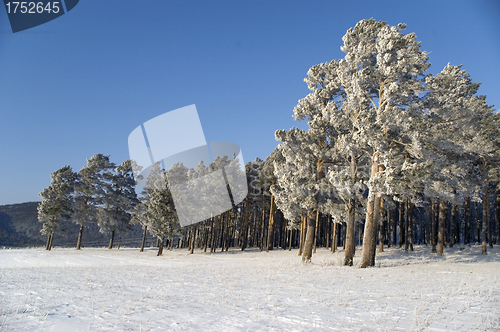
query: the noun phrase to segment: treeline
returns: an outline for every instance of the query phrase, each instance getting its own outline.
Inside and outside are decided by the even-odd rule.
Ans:
[[[51,174],[51,185],[39,194],[43,201],[38,206],[38,220],[43,223],[41,233],[47,235],[46,249],[51,250],[54,236],[61,231],[61,223],[65,221],[71,221],[80,227],[76,247],[81,248],[84,229],[91,222],[97,223],[100,232],[104,234],[110,234],[109,248],[113,247],[115,233],[123,234],[131,229],[131,211],[139,202],[135,189],[136,184],[133,173],[133,162],[128,160],[117,166],[109,160],[109,156],[97,154],[86,160],[87,164],[78,172],[73,172],[71,166],[64,166]]]
[[[404,34],[405,25],[392,26],[372,19],[360,21],[343,36],[345,58],[312,66],[305,79],[311,93],[299,101],[294,110],[294,119],[307,121],[309,130],[276,130],[277,148],[263,161],[258,159],[245,165],[248,194],[239,204],[233,198],[224,212],[181,228],[168,182],[175,178],[176,186],[195,184],[191,194],[213,188],[216,176],[209,177],[236,160],[226,157],[206,166],[201,163],[192,170],[178,164],[165,172],[158,163],[150,173],[143,191],[138,197],[134,191],[134,163],[128,160],[112,173],[108,157],[97,155],[76,175],[68,166],[53,174],[53,186],[61,189],[44,191],[39,216],[49,237],[55,232],[49,220],[72,217],[83,229],[84,222],[95,221],[103,225],[102,231],[110,233],[132,222],[140,223],[145,231],[158,238],[159,255],[165,246],[210,251],[255,247],[262,250],[298,248],[303,260],[310,261],[316,247],[345,248],[344,265],[352,265],[357,243],[362,246],[361,267],[374,266],[376,251],[392,245],[411,251],[414,244],[432,245],[432,251],[442,255],[446,246],[481,242],[484,254],[488,247],[500,242],[500,134],[500,115],[477,93],[479,86],[461,66],[447,65],[437,76],[426,72],[430,66],[428,54],[421,49],[414,33]],[[48,202],[52,196],[61,202],[54,210]],[[222,171],[229,190],[227,174]]]

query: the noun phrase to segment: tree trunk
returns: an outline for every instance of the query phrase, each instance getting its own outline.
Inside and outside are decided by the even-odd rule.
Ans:
[[[144,230],[142,239],[141,243],[141,247],[140,252],[143,252],[144,250],[145,243],[147,232],[147,226],[144,226]]]
[[[470,205],[470,198],[467,198],[465,202],[464,221],[464,244],[470,245],[470,232],[471,224]]]
[[[374,266],[374,260],[376,248],[376,233],[378,229],[378,218],[380,203],[380,197],[371,191],[369,191],[368,201],[363,240],[362,259],[360,267],[365,268],[370,266]],[[379,166],[377,162],[373,159],[372,164],[371,174],[370,178],[374,178],[378,172]]]
[[[301,256],[302,255],[304,250],[304,246],[306,230],[306,217],[302,215],[301,218],[300,240],[299,243],[299,254],[297,255]]]
[[[306,262],[310,262],[312,256],[313,244],[315,240],[315,232],[316,220],[314,211],[308,211],[307,214],[307,228],[306,237],[304,245],[304,249],[302,259],[302,261]]]
[[[490,220],[490,215],[489,194],[488,181],[485,181],[484,186],[483,208],[483,213],[482,234],[482,254],[487,254],[487,241],[488,231]]]
[[[341,231],[341,240],[340,240],[342,244],[343,250],[347,249],[346,248],[346,224],[344,223],[345,226],[342,226]]]
[[[477,240],[477,244],[481,243],[482,224],[482,220],[479,215],[479,205],[476,201],[474,204],[475,208],[476,230]]]
[[[52,232],[50,236],[50,238],[48,250],[50,251],[52,248],[53,244],[54,232]]]
[[[273,242],[274,228],[275,212],[276,208],[275,204],[274,197],[275,196],[271,195],[271,201],[270,212],[268,230],[267,247],[266,251],[272,250],[273,248]]]
[[[381,207],[380,211],[381,215],[380,214],[379,233],[379,252],[383,252],[384,251],[383,246],[384,248],[385,234],[386,229],[385,228],[386,224],[384,218],[384,212],[383,203],[383,199],[381,199]]]
[[[406,203],[406,234],[405,251],[409,251],[407,250],[413,251],[413,226],[412,221],[413,223],[412,212],[412,207],[409,198],[407,198]]]
[[[451,249],[455,243],[456,245],[457,239],[456,234],[456,230],[458,227],[458,209],[456,204],[453,204],[452,207],[452,212],[450,230],[450,247]]]
[[[193,254],[194,252],[196,238],[196,234],[197,228],[198,227],[194,226],[194,230],[192,226],[192,228],[191,232],[192,232],[190,243],[190,254]]]
[[[157,256],[161,256],[163,254],[163,250],[164,246],[165,236],[164,237],[160,239],[160,237],[158,237],[159,243]]]
[[[77,248],[75,249],[80,250],[81,248],[82,236],[83,234],[84,226],[83,223],[80,227],[80,228],[77,244]]]
[[[319,209],[316,213],[316,217],[315,232],[315,239],[313,243],[313,253],[316,253],[316,248],[318,239],[319,225]]]
[[[50,247],[49,247],[51,239],[53,235],[53,233],[49,233],[47,236],[46,246],[46,250],[50,250]]]
[[[397,225],[398,221],[397,219],[398,213],[398,208],[399,202],[397,202],[396,205],[397,206],[395,210],[393,209],[391,209],[389,213],[390,213],[392,229],[392,236],[391,243],[394,247],[396,245],[397,241]]]
[[[338,229],[337,224],[335,221],[333,224],[332,245],[332,249],[331,247],[332,253],[336,252],[337,248],[338,238],[338,233],[337,235]]]
[[[446,210],[446,205],[444,201],[445,200],[440,200],[439,211],[438,233],[438,239],[437,254],[439,255],[443,255],[443,251],[445,238],[445,232]]]
[[[496,243],[499,244],[500,244],[500,188],[499,188],[496,193]],[[497,183],[497,188],[498,188],[498,184]]]
[[[344,266],[353,266],[353,258],[355,254],[355,198],[350,198],[347,205],[348,211],[348,215],[346,227],[346,246],[344,262]],[[335,234],[337,229],[334,229]],[[336,243],[335,248],[336,250]]]
[[[247,232],[246,233],[247,226],[249,223],[249,201],[248,197],[247,197],[244,204],[243,219],[243,221],[240,229],[240,233],[239,238],[240,236],[241,250],[243,251],[246,249],[247,245],[247,240],[248,240],[246,236]]]
[[[262,210],[262,218],[260,224],[258,238],[260,251],[264,250],[263,249],[265,232],[265,214],[266,210],[264,207]]]
[[[115,234],[115,230],[114,230],[111,232],[111,236],[109,244],[108,249],[112,249],[113,245],[114,238]]]
[[[376,241],[374,234],[376,229],[374,221],[374,215],[375,197],[371,196],[368,202],[366,218],[364,231],[363,242],[361,268],[365,268],[373,265],[372,259],[371,248],[376,245],[375,241]]]
[[[377,243],[376,244],[378,234],[378,230],[380,218],[380,213],[382,206],[382,197],[378,196],[376,196],[374,204],[374,209],[373,218],[374,226],[373,233],[374,231],[373,238],[373,244],[371,248],[371,265],[369,266],[374,266],[375,264],[376,251]]]
[[[400,202],[399,205],[399,248],[403,248],[402,247],[405,241],[405,230],[404,211],[404,206],[403,202]]]
[[[436,253],[437,251],[437,237],[438,221],[439,207],[437,202],[433,202],[432,204],[431,223],[431,239],[430,237],[432,248],[432,253]]]
[[[216,252],[216,247],[217,243],[216,238],[219,219],[219,218],[217,215],[212,222],[211,243],[211,252]]]

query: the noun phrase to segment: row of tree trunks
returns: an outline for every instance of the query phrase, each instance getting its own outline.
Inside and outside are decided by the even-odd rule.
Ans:
[[[431,244],[433,252],[442,255],[446,246],[452,246],[462,242],[469,244],[473,234],[474,240],[480,237],[483,253],[487,253],[487,246],[497,243],[500,236],[500,196],[495,195],[495,213],[492,221],[490,214],[490,190],[485,184],[482,205],[466,200],[461,213],[458,205],[453,205],[441,200],[433,201],[429,207],[428,219],[424,218],[427,214],[422,208],[417,208],[407,199],[395,204],[385,201],[380,195],[373,195],[368,206],[367,222],[371,216],[371,227],[365,223],[364,231],[355,223],[355,199],[350,200],[347,205],[348,209],[346,224],[339,224],[332,222],[331,216],[324,216],[316,210],[309,211],[302,219],[299,229],[295,230],[276,207],[272,199],[267,209],[257,209],[249,204],[248,199],[241,210],[230,210],[223,214],[201,223],[185,228],[177,243],[177,247],[186,248],[193,254],[197,247],[205,251],[210,247],[214,253],[219,247],[223,252],[234,246],[265,248],[269,250],[278,247],[283,249],[297,247],[304,261],[310,261],[317,247],[331,248],[331,252],[337,252],[339,244],[345,247],[344,265],[353,265],[356,242],[363,245],[364,250],[368,240],[373,242],[362,253],[361,267],[373,266],[375,262],[375,253],[378,242],[379,251],[384,251],[384,245],[398,245],[408,251],[412,251],[414,242]],[[50,250],[53,235],[48,234],[46,249]],[[79,243],[85,227],[80,226]],[[173,244],[173,239],[166,242],[170,249]],[[269,214],[269,221],[266,223],[266,210]],[[144,250],[145,235],[140,250]],[[114,238],[111,233],[110,248]],[[471,217],[473,212],[475,216],[472,224]]]

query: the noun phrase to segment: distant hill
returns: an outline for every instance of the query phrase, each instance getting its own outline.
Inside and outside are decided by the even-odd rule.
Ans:
[[[18,204],[4,205],[0,206],[0,247],[31,247],[44,246],[46,242],[47,236],[40,233],[42,227],[42,223],[38,222],[37,213],[37,207],[40,202],[28,202]],[[79,226],[71,222],[62,222],[60,227],[53,240],[53,246],[71,247],[76,245],[79,230]],[[101,234],[96,223],[89,223],[84,230],[82,241],[82,247],[108,246],[110,234]],[[140,246],[143,231],[141,225],[133,225],[133,230],[122,235],[121,246]],[[147,245],[148,246],[155,242],[152,236],[148,234]],[[114,242],[116,248],[120,235],[117,231]]]

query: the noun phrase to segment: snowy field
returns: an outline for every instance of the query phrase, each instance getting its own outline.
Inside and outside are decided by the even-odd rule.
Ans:
[[[80,250],[55,248],[50,252],[40,249],[0,249],[0,331],[248,331],[500,331],[500,250],[496,247],[486,256],[480,255],[480,247],[448,249],[442,258],[430,253],[430,248],[417,246],[415,252],[406,254],[398,249],[390,249],[377,255],[377,267],[366,269],[342,267],[343,250],[334,254],[324,249],[318,249],[312,264],[302,265],[297,250],[264,252],[237,250],[213,254],[198,252],[190,256],[186,250],[166,251],[163,257],[156,257],[155,249],[141,253],[136,249],[86,249]],[[358,246],[355,264],[359,264],[361,250]]]

